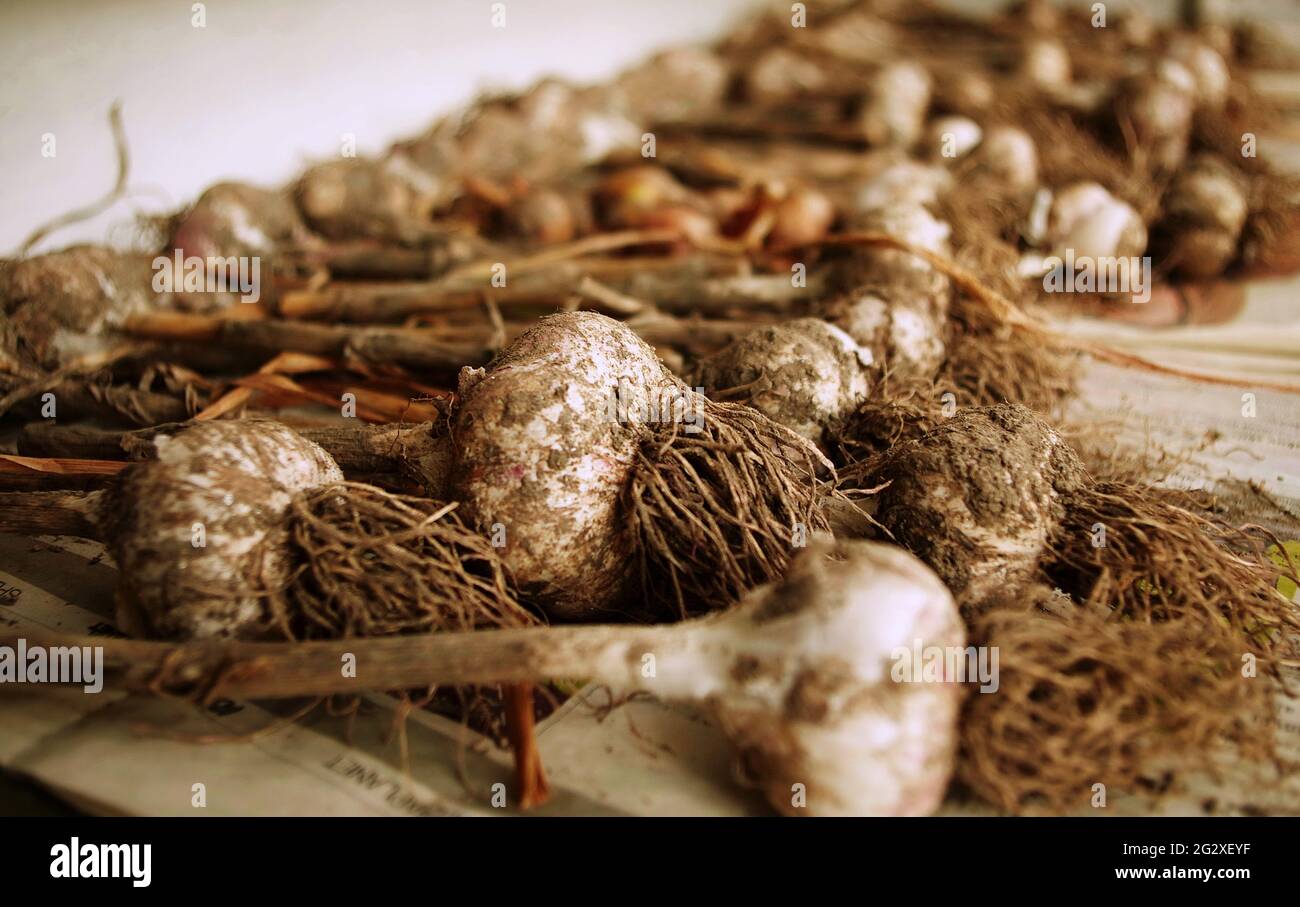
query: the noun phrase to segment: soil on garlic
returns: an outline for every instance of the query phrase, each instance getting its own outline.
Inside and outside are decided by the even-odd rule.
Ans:
[[[621,386],[633,406],[648,406],[653,392],[677,388],[652,351],[627,328],[592,312],[546,318],[522,335],[486,368],[462,371],[459,402],[452,421],[456,449],[451,490],[464,503],[467,518],[485,531],[503,536],[502,554],[525,594],[542,602],[562,617],[608,607],[622,599],[632,552],[630,539],[621,531],[617,502],[633,460],[640,427],[611,418],[613,397]]]
[[[115,251],[104,247],[82,245],[6,264],[1,287],[5,316],[3,344],[20,362],[52,371],[72,359],[106,348],[105,328],[118,318],[157,307],[148,255]]]
[[[452,428],[456,451],[451,488],[473,526],[502,540],[501,553],[521,590],[554,617],[568,619],[637,608],[637,617],[663,618],[729,606],[752,585],[778,578],[792,554],[794,535],[826,528],[817,473],[822,458],[808,442],[758,412],[711,401],[682,384],[626,325],[595,313],[577,312],[547,317],[522,335],[484,370],[465,368]],[[646,615],[630,594],[636,582],[671,603],[671,610]]]
[[[868,488],[888,483],[875,498],[875,518],[903,545],[932,567],[948,585],[964,612],[977,611],[988,597],[1000,589],[1017,587],[1032,577],[1045,553],[1050,529],[1064,516],[1063,497],[1081,489],[1087,477],[1076,455],[1055,431],[1022,406],[1006,405],[960,412],[937,426],[924,438],[906,442],[885,453],[862,480]]]
[[[811,441],[820,444],[826,431],[839,423],[867,398],[869,390],[868,370],[872,363],[872,350],[860,346],[847,333],[821,319],[802,318],[754,331],[698,365],[692,380],[714,399],[744,402]]]
[[[286,552],[284,514],[296,492],[342,480],[342,473],[322,449],[278,423],[255,421],[203,422],[177,435],[157,438],[158,459],[131,464],[106,493],[101,511],[105,539],[119,567],[119,626],[133,635],[169,638],[258,636],[266,633],[265,590],[288,584],[294,565]]]

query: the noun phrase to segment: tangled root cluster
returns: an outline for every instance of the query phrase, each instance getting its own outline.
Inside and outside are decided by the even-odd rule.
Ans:
[[[1043,415],[1052,415],[1073,391],[1078,370],[1078,356],[1062,344],[1040,336],[1030,336],[1001,321],[963,294],[959,294],[951,309],[952,324],[947,356],[940,374],[941,382],[955,387],[958,406],[980,406],[1018,402]]]
[[[956,389],[948,385],[917,378],[896,378],[887,374],[881,378],[872,395],[849,416],[842,430],[829,438],[830,455],[837,463],[846,464],[840,478],[852,485],[861,485],[855,476],[865,470],[868,461],[902,442],[923,436],[938,426],[944,417],[943,397],[945,393],[956,393]]]
[[[1296,566],[1271,563],[1262,550],[1271,535],[1225,528],[1190,508],[1192,494],[1119,477],[1136,469],[1123,462],[1102,479],[1089,475],[1057,431],[1022,406],[963,409],[923,437],[900,444],[847,475],[872,491],[876,523],[935,570],[955,595],[973,643],[998,650],[999,686],[995,692],[971,695],[964,712],[959,777],[969,789],[1008,812],[1068,811],[1087,807],[1097,782],[1116,793],[1144,795],[1182,784],[1232,748],[1245,759],[1275,757],[1275,696],[1285,679],[1282,668],[1300,646],[1300,612],[1275,588],[1280,573],[1295,577]]]
[[[1101,482],[1071,501],[1050,542],[1045,574],[1058,591],[1038,586],[1024,601],[1004,601],[972,619],[971,633],[982,644],[1000,647],[1001,687],[995,696],[971,696],[963,726],[964,759],[959,776],[970,789],[1008,811],[1065,811],[1087,807],[1093,783],[1133,793],[1157,770],[1175,785],[1191,772],[1208,769],[1225,744],[1247,759],[1273,758],[1280,659],[1295,650],[1300,613],[1274,589],[1279,571],[1256,553],[1236,553],[1253,540],[1242,532],[1225,530],[1166,499],[1164,491],[1124,482]]]
[[[286,517],[292,561],[299,566],[288,584],[270,592],[271,616],[278,629],[290,638],[337,638],[537,624],[540,619],[518,602],[498,555],[489,542],[460,520],[453,505],[422,498],[394,495],[364,484],[340,483],[309,490],[294,497]]]
[[[992,694],[971,693],[962,720],[962,752],[957,778],[974,793],[1008,812],[1077,812],[1088,808],[1099,782],[1111,793],[1140,791],[1155,773],[1166,772],[1175,780],[1185,768],[1206,767],[1224,743],[1235,745],[1245,758],[1270,756],[1272,725],[1255,717],[1271,714],[1272,684],[1262,677],[1249,679],[1242,676],[1241,648],[1226,634],[1205,633],[1203,622],[1183,620],[1153,623],[1118,619],[1106,612],[1074,606],[1048,614],[1022,601],[1000,603],[977,616],[970,629],[976,644],[998,646],[1000,662],[999,690]],[[1042,588],[1041,596],[1050,600],[1053,590]]]
[[[829,529],[823,506],[825,490],[816,477],[823,460],[810,443],[746,406],[702,400],[700,431],[691,433],[680,423],[665,424],[647,435],[638,448],[624,507],[635,544],[642,588],[651,619],[673,619],[734,605],[751,588],[782,577],[791,558],[812,533]]]
[[[1287,635],[1300,629],[1300,614],[1275,590],[1278,568],[1267,563],[1258,550],[1236,553],[1233,548],[1259,547],[1243,531],[1227,529],[1166,500],[1164,490],[1121,482],[1102,482],[1091,487],[1087,495],[1071,502],[1051,544],[1055,555],[1049,573],[1059,586],[1075,591],[1086,606],[1108,607],[1116,617],[1145,623],[1196,622],[1236,640],[1240,650],[1266,657],[1287,643]]]

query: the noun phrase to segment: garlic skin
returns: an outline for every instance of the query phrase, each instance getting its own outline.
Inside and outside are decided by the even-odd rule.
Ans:
[[[1181,275],[1201,279],[1220,275],[1236,257],[1241,234],[1249,211],[1243,176],[1215,156],[1201,155],[1192,160],[1176,174],[1163,199],[1164,212],[1159,229],[1169,244],[1168,257]]]
[[[1030,83],[1041,90],[1051,92],[1066,88],[1071,83],[1072,67],[1068,51],[1060,41],[1043,38],[1034,38],[1026,44],[1020,66],[1020,75]]]
[[[924,144],[930,156],[941,161],[960,159],[976,149],[983,140],[983,131],[977,122],[969,118],[960,116],[945,116],[935,120],[930,124]]]
[[[923,133],[925,116],[929,106],[932,87],[932,80],[927,70],[916,62],[905,61],[888,64],[880,70],[872,80],[867,98],[859,117],[860,126],[867,143],[880,146],[893,145],[909,148],[917,143]]]
[[[119,628],[132,635],[168,638],[255,638],[266,632],[263,590],[287,584],[293,567],[276,538],[285,538],[284,515],[292,498],[297,492],[343,480],[342,472],[323,449],[279,423],[255,420],[201,422],[176,434],[155,438],[156,458],[134,463],[125,470],[104,497],[99,519],[119,572],[117,599]]]
[[[867,481],[873,485],[889,483],[875,499],[875,518],[903,545],[931,567],[944,580],[964,614],[979,612],[996,595],[1012,592],[1032,579],[1046,550],[1049,536],[1062,517],[1065,498],[1081,489],[1087,476],[1076,454],[1056,431],[1022,405],[1002,405],[962,410],[923,437],[897,445],[884,455]]]
[[[1167,51],[1170,58],[1183,65],[1192,76],[1195,84],[1195,96],[1199,107],[1209,109],[1220,109],[1227,100],[1231,86],[1231,77],[1223,57],[1219,52],[1202,41],[1189,35],[1179,34],[1172,38]]]
[[[872,363],[872,353],[839,328],[818,318],[803,318],[754,331],[699,364],[696,381],[713,399],[734,399],[724,392],[733,388],[748,388],[740,399],[815,444],[821,444],[827,430],[846,418],[866,399],[870,388],[866,370]]]
[[[620,385],[631,408],[649,410],[659,392],[685,389],[665,368],[649,346],[624,324],[592,312],[573,312],[544,318],[514,341],[485,369],[462,369],[452,428],[455,450],[450,492],[462,504],[464,516],[482,531],[505,542],[499,551],[521,589],[558,617],[584,616],[610,607],[622,596],[631,565],[632,541],[622,529],[619,501],[645,424],[619,421],[611,403]]]
[[[957,717],[964,689],[956,682],[897,682],[891,669],[898,650],[916,646],[965,647],[965,629],[948,592],[930,569],[898,547],[867,542],[834,542],[828,537],[814,537],[792,564],[784,580],[756,590],[731,612],[690,628],[695,637],[688,645],[667,646],[658,654],[656,677],[632,682],[665,699],[689,699],[706,702],[737,751],[742,776],[761,790],[776,810],[791,816],[922,815],[932,813],[942,801],[955,760]],[[607,679],[614,684],[639,668],[640,658],[613,667]],[[806,792],[806,805],[798,805],[796,784]]]
[[[1128,204],[1116,198],[1098,183],[1081,182],[1069,186],[1055,194],[1048,219],[1047,238],[1051,248],[1060,255],[1071,249],[1076,257],[1134,257],[1142,255],[1147,245],[1147,229],[1140,215]]]
[[[1006,187],[1014,194],[1029,194],[1039,185],[1038,153],[1033,138],[1025,131],[1016,127],[998,126],[989,130],[973,157],[978,163],[981,172],[986,173]]]

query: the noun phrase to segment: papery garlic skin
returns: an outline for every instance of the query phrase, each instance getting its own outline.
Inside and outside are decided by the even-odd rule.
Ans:
[[[612,606],[620,598],[631,569],[631,540],[622,528],[619,504],[645,425],[619,421],[614,401],[620,389],[632,411],[651,411],[655,394],[682,388],[646,343],[624,324],[597,313],[581,312],[546,317],[519,337],[485,369],[462,369],[452,427],[455,449],[451,490],[471,523],[501,539],[500,554],[522,590],[559,616],[578,616]]]
[[[825,432],[849,416],[867,398],[870,388],[867,369],[873,364],[872,351],[859,345],[849,334],[832,324],[817,318],[804,318],[756,330],[700,363],[696,380],[707,394],[730,400],[727,390],[747,387],[740,399],[817,445],[823,441]]]
[[[955,678],[923,680],[917,673],[895,671],[896,660],[918,647],[965,647],[965,630],[947,589],[927,567],[898,547],[867,542],[834,542],[817,538],[802,552],[783,581],[758,589],[731,614],[700,628],[691,648],[659,659],[655,680],[641,684],[663,698],[686,698],[706,701],[737,751],[742,776],[762,790],[773,807],[786,815],[924,815],[935,811],[944,796],[955,758],[957,716],[964,691]]]
[[[1072,250],[1075,257],[1107,258],[1141,256],[1146,249],[1148,236],[1145,224],[1138,212],[1097,183],[1083,182],[1066,187],[1055,195],[1048,220],[1047,237],[1051,249],[1060,255]]]

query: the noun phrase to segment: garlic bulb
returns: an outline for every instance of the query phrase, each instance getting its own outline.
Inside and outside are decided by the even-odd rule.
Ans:
[[[1208,278],[1220,274],[1236,257],[1240,238],[1249,210],[1244,177],[1217,157],[1202,155],[1193,159],[1177,174],[1167,190],[1163,200],[1164,209],[1160,229],[1168,241],[1168,258],[1182,275],[1197,278]]]
[[[932,81],[928,71],[922,65],[909,61],[887,64],[873,79],[859,119],[865,139],[873,145],[895,145],[905,148],[911,147],[920,139],[930,101]]]
[[[740,399],[814,443],[821,443],[825,432],[850,414],[865,400],[870,389],[866,370],[872,363],[872,353],[839,328],[818,318],[804,318],[756,330],[700,363],[696,379],[705,392],[720,399]],[[726,393],[743,388],[741,396]]]
[[[956,116],[945,116],[934,120],[929,127],[924,145],[929,156],[943,160],[962,158],[977,148],[983,139],[983,131],[977,122],[966,117]]]
[[[1029,193],[1039,184],[1038,154],[1033,138],[1025,131],[1016,127],[1000,126],[990,129],[973,156],[982,170],[998,180],[1014,193]]]
[[[1072,250],[1074,256],[1099,258],[1141,256],[1147,245],[1147,229],[1141,217],[1130,205],[1116,198],[1099,184],[1085,182],[1072,185],[1056,193],[1049,216],[1047,236],[1051,248],[1060,255]]]
[[[952,187],[952,175],[944,168],[907,159],[889,164],[866,179],[859,185],[854,200],[856,210],[863,214],[897,206],[921,206],[932,205]]]
[[[254,420],[202,422],[174,435],[155,438],[156,458],[131,464],[103,496],[96,518],[119,569],[118,624],[131,635],[171,638],[255,637],[263,630],[265,590],[287,584],[292,567],[283,545],[274,541],[285,533],[283,518],[293,496],[301,491],[343,480],[342,472],[322,448],[281,424]]]
[[[1050,92],[1062,89],[1069,85],[1072,77],[1071,61],[1068,52],[1063,44],[1057,40],[1037,38],[1028,42],[1025,48],[1020,69],[1021,76],[1039,89]]]
[[[961,411],[921,438],[900,444],[886,453],[868,479],[873,484],[889,483],[874,500],[876,518],[895,539],[932,567],[947,584],[964,613],[980,611],[995,596],[1011,593],[1032,579],[1047,548],[1049,536],[1063,515],[1065,497],[1083,487],[1086,475],[1079,459],[1057,432],[1022,406],[1005,405]]]
[[[1231,85],[1231,77],[1223,57],[1214,49],[1198,39],[1188,35],[1175,35],[1171,41],[1168,50],[1169,57],[1184,66],[1193,77],[1198,105],[1210,109],[1220,108],[1226,102]]]

